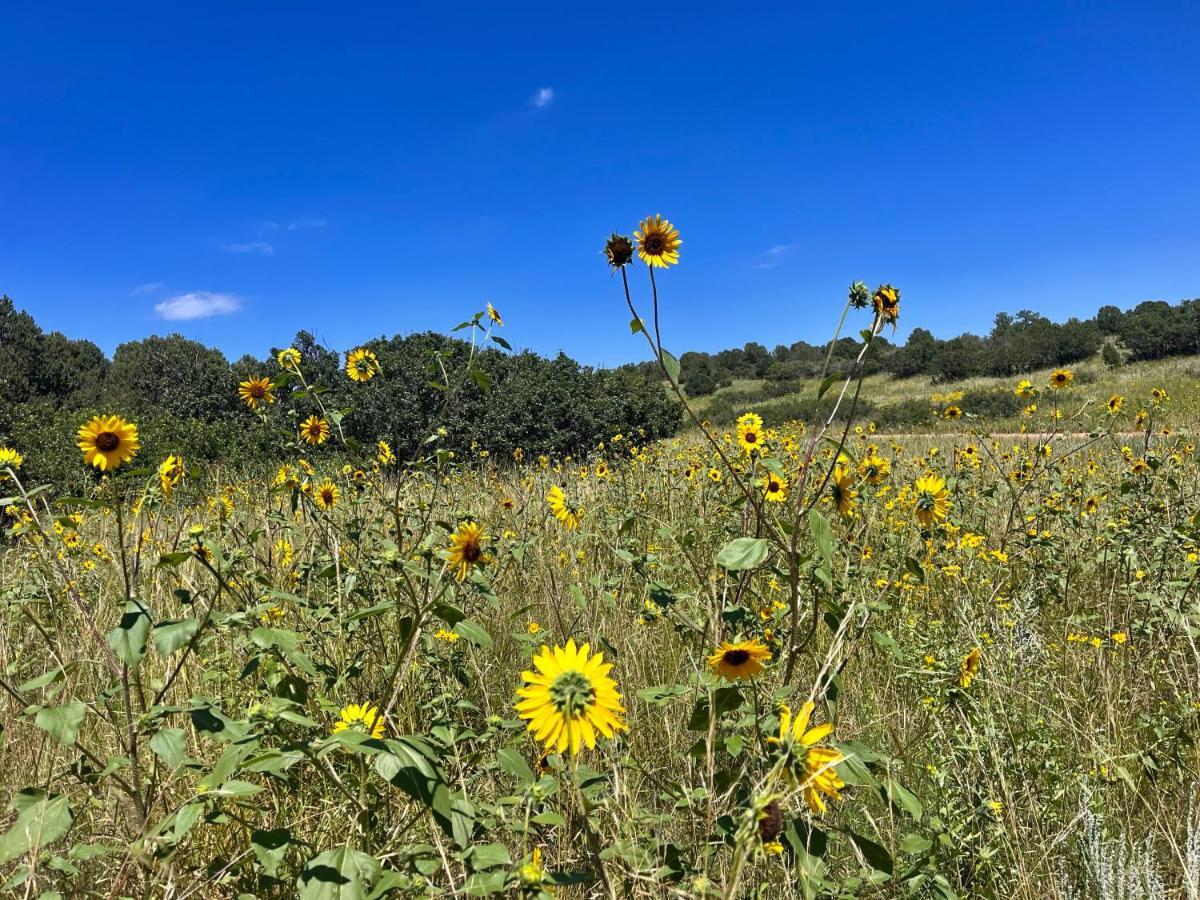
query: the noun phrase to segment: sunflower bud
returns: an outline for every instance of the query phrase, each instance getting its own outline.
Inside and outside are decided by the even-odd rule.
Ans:
[[[633,245],[631,239],[627,237],[614,232],[604,246],[604,252],[610,265],[614,270],[618,270],[626,265],[631,261],[633,253]]]
[[[849,303],[856,309],[862,309],[867,307],[870,302],[870,293],[865,283],[861,281],[856,281],[849,287]]]

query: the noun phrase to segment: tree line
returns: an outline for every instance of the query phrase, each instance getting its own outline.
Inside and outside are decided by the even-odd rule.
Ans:
[[[553,358],[492,348],[473,351],[476,376],[447,393],[437,373],[464,373],[472,349],[467,341],[430,332],[373,339],[361,345],[377,354],[382,374],[363,385],[347,378],[341,354],[323,347],[310,332],[299,331],[292,345],[300,352],[306,381],[319,386],[325,408],[348,411],[341,423],[346,437],[367,447],[386,439],[401,458],[416,453],[432,427],[445,430],[440,445],[463,453],[486,448],[494,458],[509,458],[518,446],[527,455],[585,454],[619,432],[638,442],[673,435],[681,422],[680,410],[657,379],[645,376],[635,365],[603,370],[584,366],[561,353]],[[110,360],[94,343],[45,332],[7,296],[0,298],[0,443],[18,447],[27,458],[26,468],[37,480],[69,480],[85,474],[74,445],[75,428],[92,412],[117,412],[137,422],[147,460],[179,452],[195,461],[242,462],[277,458],[283,453],[277,432],[264,428],[237,397],[240,381],[279,373],[274,347],[262,359],[249,354],[231,362],[220,351],[179,335],[153,336],[120,344]],[[272,416],[306,416],[317,411],[295,384],[280,387]]]
[[[1146,301],[1125,312],[1112,305],[1103,306],[1089,319],[1071,318],[1059,324],[1032,310],[996,314],[992,330],[985,337],[967,333],[948,339],[940,339],[924,328],[914,328],[902,346],[878,337],[865,363],[867,375],[882,372],[897,378],[928,376],[936,383],[976,376],[1008,376],[1048,367],[1074,364],[1102,352],[1105,363],[1114,366],[1125,362],[1200,353],[1200,298],[1172,304],[1162,301]],[[691,397],[705,396],[739,379],[762,379],[784,385],[818,376],[831,347],[800,342],[771,349],[755,342],[716,353],[688,352],[680,357],[682,383]],[[850,366],[861,344],[849,336],[833,343],[833,370]],[[650,374],[654,364],[643,364],[643,370]]]

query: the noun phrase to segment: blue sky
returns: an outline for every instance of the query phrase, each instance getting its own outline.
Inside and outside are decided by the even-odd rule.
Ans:
[[[511,343],[602,365],[644,358],[644,346],[630,335],[622,300],[597,251],[611,230],[632,231],[640,217],[661,211],[683,232],[682,264],[661,277],[666,345],[676,351],[826,339],[851,280],[894,281],[904,292],[901,337],[918,324],[941,336],[988,328],[995,311],[1031,308],[1056,318],[1200,293],[1200,8],[1194,3],[793,4],[648,6],[601,4],[3,4],[0,11],[0,288],[48,328],[91,339],[110,352],[123,340],[176,330],[222,348],[231,357],[284,344],[299,327],[342,349],[379,334],[448,328],[489,300],[502,311]]]

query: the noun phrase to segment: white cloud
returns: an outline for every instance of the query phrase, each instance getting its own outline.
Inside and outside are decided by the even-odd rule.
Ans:
[[[540,109],[548,107],[553,102],[555,95],[554,90],[549,87],[540,87],[530,101],[533,106]]]
[[[266,241],[258,240],[248,242],[225,244],[221,248],[227,252],[243,254],[251,253],[270,256],[274,254],[275,250],[274,245]]]
[[[241,300],[234,294],[199,291],[173,296],[155,305],[154,310],[160,318],[170,321],[187,321],[234,313],[241,309]]]
[[[789,244],[778,244],[773,246],[763,253],[763,257],[759,264],[759,268],[768,269],[778,266],[782,258],[802,246],[798,243],[791,243]]]
[[[138,296],[156,293],[166,287],[165,283],[156,281],[140,285],[136,287],[130,292],[131,296]]]
[[[287,231],[293,231],[304,228],[317,228],[324,227],[327,223],[326,219],[322,219],[307,217],[303,217],[292,221],[287,225]]]

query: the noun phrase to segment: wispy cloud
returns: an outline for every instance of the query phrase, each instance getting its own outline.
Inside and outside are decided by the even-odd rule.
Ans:
[[[799,243],[791,243],[787,244],[776,244],[763,253],[760,261],[758,267],[764,269],[770,269],[778,266],[784,257],[790,254],[801,246]]]
[[[553,89],[549,87],[541,87],[536,92],[531,99],[531,104],[538,109],[543,109],[547,107],[554,101],[555,93]]]
[[[139,285],[130,292],[130,296],[142,296],[159,292],[166,286],[163,282],[156,281]]]
[[[181,294],[169,298],[155,305],[154,309],[159,318],[170,321],[187,321],[234,313],[240,310],[242,305],[240,298],[233,294],[202,291]]]
[[[295,231],[300,229],[324,227],[328,222],[324,219],[306,217],[302,217],[288,223],[287,227],[287,231]]]
[[[274,254],[275,248],[273,244],[269,242],[261,240],[256,240],[242,243],[230,243],[222,245],[222,249],[228,252],[242,254],[256,254],[269,256]]]

